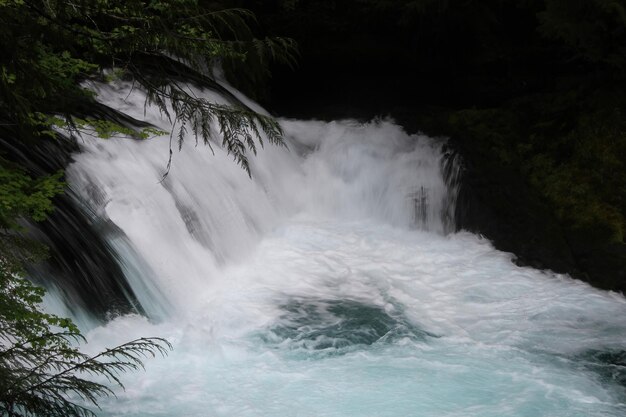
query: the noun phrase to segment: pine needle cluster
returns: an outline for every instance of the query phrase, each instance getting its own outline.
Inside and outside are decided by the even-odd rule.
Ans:
[[[86,341],[72,321],[41,311],[44,289],[35,286],[22,277],[20,253],[14,248],[11,256],[0,256],[0,415],[10,417],[42,416],[59,417],[83,417],[96,415],[88,406],[97,407],[99,397],[114,395],[113,386],[124,387],[119,376],[124,372],[143,368],[142,360],[159,354],[165,356],[172,346],[166,340],[159,338],[140,338],[103,351],[93,357],[79,351],[77,344]],[[27,247],[23,252],[32,257],[33,250]],[[96,377],[105,378],[104,382],[97,382]]]
[[[221,105],[190,95],[180,83],[193,83],[199,87],[221,90],[210,70],[220,63],[228,63],[227,67],[240,73],[266,71],[270,61],[280,61],[291,65],[295,62],[296,48],[291,40],[283,38],[255,38],[253,31],[255,21],[252,12],[238,8],[215,10],[196,0],[163,1],[159,0],[0,0],[0,138],[23,141],[50,134],[52,125],[63,119],[72,128],[78,117],[102,126],[102,120],[110,121],[105,136],[133,128],[140,138],[142,131],[135,126],[118,124],[124,117],[115,117],[115,109],[106,113],[98,112],[93,91],[82,81],[93,80],[104,82],[113,78],[128,79],[147,92],[149,102],[157,104],[162,111],[173,110],[168,115],[179,131],[173,133],[181,146],[186,131],[190,130],[207,145],[211,137],[210,122],[217,121],[223,140],[212,142],[223,146],[244,169],[250,170],[245,151],[255,151],[255,144],[249,138],[261,141],[263,131],[271,143],[280,143],[282,134],[279,125],[269,117],[257,114],[232,95],[228,95],[229,105]],[[249,134],[243,132],[244,127],[249,128]]]

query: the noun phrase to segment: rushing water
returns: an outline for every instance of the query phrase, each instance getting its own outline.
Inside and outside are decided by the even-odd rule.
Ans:
[[[86,350],[91,352],[141,336],[165,336],[175,347],[168,357],[147,360],[145,372],[123,375],[127,390],[103,402],[101,415],[116,416],[576,416],[623,416],[626,412],[626,298],[599,290],[567,277],[513,265],[511,255],[495,250],[488,241],[470,233],[451,233],[455,188],[447,185],[443,174],[446,161],[441,141],[406,134],[388,120],[363,124],[352,121],[323,122],[282,120],[288,148],[265,148],[252,162],[252,180],[217,147],[214,155],[189,139],[180,153],[175,152],[170,174],[161,182],[170,144],[167,136],[142,142],[123,138],[104,140],[86,137],[68,172],[69,182],[119,253],[126,278],[149,317],[123,316],[89,330]],[[134,116],[169,130],[159,113],[150,108],[144,113],[144,95],[121,85],[101,89],[99,99]]]

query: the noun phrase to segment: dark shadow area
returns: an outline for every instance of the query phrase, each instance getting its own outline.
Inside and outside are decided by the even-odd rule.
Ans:
[[[107,242],[98,225],[94,224],[93,217],[88,215],[69,193],[57,196],[54,200],[55,209],[44,222],[30,224],[25,232],[31,237],[47,246],[49,256],[39,263],[28,265],[28,274],[32,280],[48,288],[52,287],[60,293],[70,311],[75,312],[86,311],[102,321],[113,315],[142,311],[132,290],[126,280],[114,251]],[[32,175],[37,176],[51,174],[65,168],[71,161],[71,153],[79,150],[73,139],[64,138],[60,134],[56,139],[48,138],[39,138],[31,143],[0,140],[0,149],[4,156],[20,164]],[[122,115],[119,122],[129,122],[128,118]]]
[[[585,370],[594,372],[598,377],[599,382],[606,386],[613,387],[620,386],[618,394],[623,401],[626,400],[626,350],[592,350],[579,355],[575,358],[575,362]]]

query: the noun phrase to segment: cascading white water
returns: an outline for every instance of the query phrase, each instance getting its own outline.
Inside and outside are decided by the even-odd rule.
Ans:
[[[485,240],[468,233],[447,234],[454,193],[443,180],[441,141],[407,134],[389,120],[364,124],[351,121],[323,122],[282,120],[288,149],[273,147],[262,150],[252,162],[252,180],[217,147],[215,156],[205,147],[194,148],[192,137],[174,158],[170,174],[162,181],[169,145],[167,136],[146,141],[86,138],[67,173],[71,186],[103,221],[110,219],[121,230],[108,237],[120,253],[128,281],[150,317],[124,316],[88,331],[90,352],[140,336],[161,336],[171,341],[175,348],[168,358],[148,360],[146,373],[123,375],[128,390],[103,403],[103,416],[619,416],[626,412],[623,365],[626,340],[626,300],[620,295],[600,291],[566,277],[513,265],[510,255],[496,250]],[[99,100],[164,129],[171,129],[153,108],[144,112],[144,96],[120,85],[102,88]]]

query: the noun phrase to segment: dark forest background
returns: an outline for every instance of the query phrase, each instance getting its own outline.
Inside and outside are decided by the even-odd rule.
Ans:
[[[604,288],[626,290],[626,251],[624,243],[626,205],[626,0],[288,0],[264,1],[244,0],[227,3],[252,9],[257,15],[261,30],[270,35],[292,36],[301,49],[297,68],[275,67],[269,79],[259,75],[233,81],[280,116],[324,118],[352,117],[364,119],[391,116],[410,131],[451,137],[451,147],[463,155],[465,166],[457,220],[460,227],[484,234],[502,249],[516,253],[519,263],[571,273]]]

